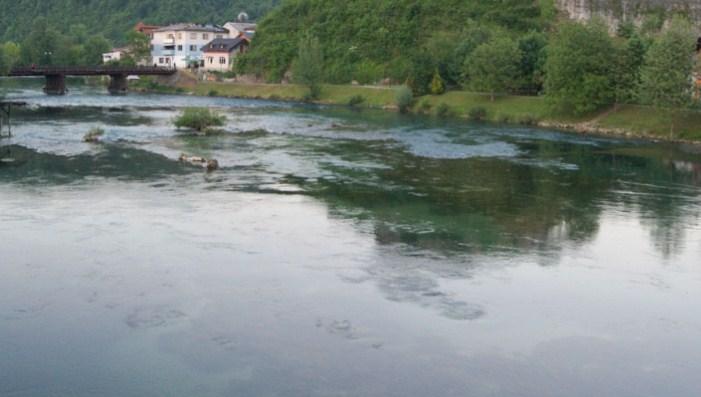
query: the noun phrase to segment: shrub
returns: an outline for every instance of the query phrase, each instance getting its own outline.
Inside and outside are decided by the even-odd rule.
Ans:
[[[487,116],[487,111],[484,107],[479,106],[475,107],[474,107],[469,110],[468,115],[469,119],[475,121],[480,121],[484,120]]]
[[[436,108],[436,114],[437,116],[442,118],[451,116],[453,114],[452,110],[448,104],[444,103],[440,103]]]
[[[429,113],[432,107],[432,106],[428,100],[427,99],[423,99],[419,104],[419,111],[422,113]]]
[[[83,141],[89,143],[95,143],[99,142],[100,138],[104,135],[105,131],[101,128],[97,127],[94,127],[90,129],[88,133],[84,136]]]
[[[174,121],[175,126],[178,128],[189,128],[201,132],[210,127],[222,126],[226,120],[225,116],[218,114],[218,113],[207,108],[186,108]]]
[[[207,95],[210,97],[215,97],[219,95],[218,91],[216,90],[210,90]]]
[[[351,107],[357,107],[365,103],[365,98],[361,95],[354,95],[349,99],[348,104]]]
[[[404,85],[397,89],[395,98],[397,107],[401,113],[407,113],[413,102],[414,98],[412,90],[408,86]]]
[[[439,69],[436,69],[430,87],[430,93],[433,95],[441,95],[445,93],[446,87],[445,89],[445,84],[438,70]]]

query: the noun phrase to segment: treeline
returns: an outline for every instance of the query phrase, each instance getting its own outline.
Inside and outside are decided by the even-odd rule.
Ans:
[[[276,5],[278,0],[173,0],[166,1],[150,0],[0,0],[0,41],[20,41],[30,34],[35,19],[43,16],[62,33],[66,34],[71,25],[84,24],[90,34],[101,34],[113,41],[119,43],[123,40],[124,33],[139,21],[155,24],[166,24],[180,22],[215,23],[223,23],[228,20],[233,20],[242,11],[246,11],[252,19],[259,17]]]
[[[616,103],[638,103],[662,106],[682,106],[692,103],[696,37],[690,24],[681,18],[652,13],[640,24],[623,23],[614,35],[603,22],[595,21],[586,24],[558,20],[552,0],[536,2],[517,0],[490,1],[476,0],[426,0],[419,2],[408,0],[356,0],[341,2],[333,0],[286,0],[262,21],[250,51],[239,60],[237,72],[255,74],[275,83],[290,77],[311,87],[311,96],[317,96],[320,83],[405,84],[415,95],[440,94],[447,89],[464,89],[488,93],[493,97],[498,94],[545,95],[549,104],[557,112],[579,115]]]
[[[9,41],[0,45],[0,72],[6,72],[14,66],[29,65],[97,65],[102,63],[102,54],[111,50],[112,44],[103,35],[90,33],[87,27],[81,24],[73,25],[67,29],[67,33],[63,33],[55,27],[50,25],[46,18],[40,17],[35,20],[27,36],[19,43]]]
[[[282,80],[296,57],[300,40],[307,35],[318,37],[323,52],[324,80],[333,83],[349,83],[354,80],[363,83],[375,83],[386,78],[396,81],[412,80],[418,93],[427,91],[436,68],[448,86],[462,85],[465,81],[465,58],[480,45],[491,38],[507,36],[516,40],[524,55],[523,78],[517,88],[527,91],[535,91],[532,69],[539,60],[545,41],[544,33],[554,18],[555,11],[551,0],[534,1],[512,0],[491,1],[477,0],[356,0],[339,2],[334,0],[286,0],[262,20],[250,52],[241,60],[239,67],[242,72],[260,75],[271,81]]]

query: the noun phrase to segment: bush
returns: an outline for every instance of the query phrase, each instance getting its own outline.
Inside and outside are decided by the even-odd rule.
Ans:
[[[423,99],[419,104],[419,111],[422,113],[429,113],[432,107],[432,106],[428,100],[427,99]]]
[[[413,92],[408,86],[404,85],[397,89],[395,98],[397,107],[401,113],[407,113],[412,104],[414,100]]]
[[[430,93],[433,95],[441,95],[445,93],[446,87],[445,89],[445,84],[438,70],[439,69],[436,69],[430,87]]]
[[[225,116],[218,114],[218,113],[207,108],[186,108],[174,121],[175,126],[178,128],[189,128],[201,132],[210,127],[222,126],[226,120]]]
[[[484,120],[487,116],[487,111],[484,107],[479,106],[475,107],[474,107],[469,110],[468,115],[469,119],[475,121],[480,121]]]
[[[95,143],[99,142],[100,138],[104,135],[105,131],[101,128],[97,127],[94,127],[90,129],[88,133],[84,136],[83,141],[89,143]]]
[[[219,95],[218,91],[216,90],[210,90],[207,95],[210,97],[215,97]]]
[[[450,106],[445,103],[440,103],[436,108],[436,114],[437,116],[442,118],[451,116],[453,113],[452,108],[451,110]]]
[[[365,98],[361,95],[354,95],[349,99],[348,104],[351,107],[357,107],[365,103]]]

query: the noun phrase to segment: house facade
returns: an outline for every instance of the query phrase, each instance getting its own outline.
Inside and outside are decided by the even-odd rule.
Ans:
[[[207,44],[202,50],[204,55],[203,60],[205,64],[201,67],[206,71],[226,72],[231,69],[238,55],[244,53],[247,49],[250,41],[245,37],[237,37],[235,38],[230,38],[216,39]]]
[[[123,56],[126,52],[126,50],[122,48],[116,48],[109,52],[105,53],[102,54],[103,62],[105,64],[112,62],[121,60]]]
[[[182,24],[178,24],[161,28],[153,31],[153,37],[151,43],[152,62],[154,66],[185,68],[192,65],[203,66],[204,62],[202,49],[214,39],[223,39],[229,37],[229,31],[223,27],[210,25]]]

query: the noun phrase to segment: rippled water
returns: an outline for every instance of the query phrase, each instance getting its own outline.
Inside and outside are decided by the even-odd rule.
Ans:
[[[0,140],[0,394],[4,396],[688,396],[701,395],[701,157],[699,148],[578,136],[536,129],[488,125],[255,101],[151,95],[108,96],[98,89],[76,87],[68,97],[44,97],[36,87],[14,86],[8,94],[32,105],[15,116],[14,138]],[[170,124],[180,107],[193,105],[217,107],[229,117],[225,132],[207,138],[176,131]],[[222,169],[213,173],[176,161],[181,153],[218,159]],[[102,144],[84,144],[81,137],[95,125],[107,131]]]

